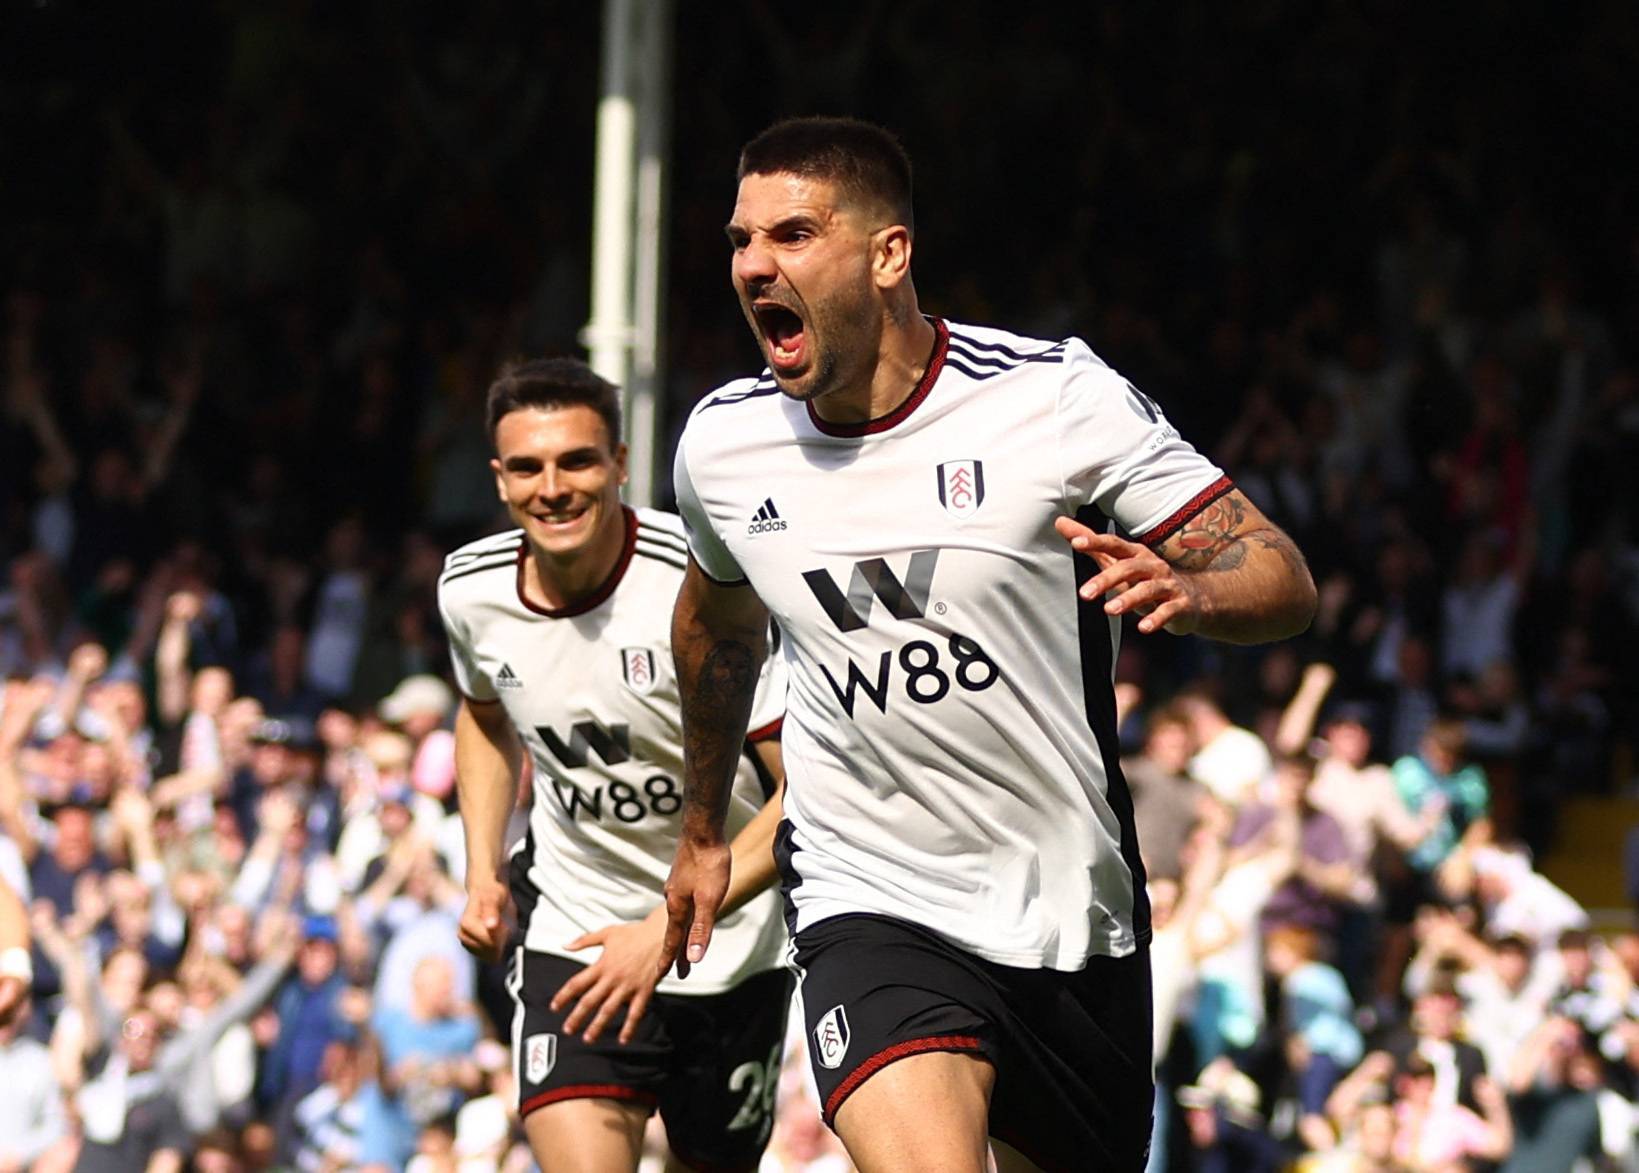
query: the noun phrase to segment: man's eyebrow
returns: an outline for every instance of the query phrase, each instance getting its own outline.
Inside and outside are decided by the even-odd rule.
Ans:
[[[787,214],[769,226],[766,230],[767,235],[774,235],[798,227],[818,227],[822,222],[822,217],[812,212],[801,211]],[[723,227],[725,234],[732,240],[735,236],[749,236],[749,230],[736,222],[731,221]]]

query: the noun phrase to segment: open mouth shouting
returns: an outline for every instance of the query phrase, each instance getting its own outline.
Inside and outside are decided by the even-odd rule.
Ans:
[[[800,314],[784,304],[768,299],[760,299],[752,304],[753,314],[763,339],[772,369],[781,374],[795,374],[807,364],[808,351],[805,322]]]

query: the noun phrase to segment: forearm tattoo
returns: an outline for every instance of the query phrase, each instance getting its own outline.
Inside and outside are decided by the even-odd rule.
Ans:
[[[1212,503],[1186,524],[1171,541],[1173,566],[1188,572],[1211,573],[1234,571],[1243,567],[1252,544],[1277,554],[1290,572],[1299,576],[1307,573],[1306,563],[1300,551],[1288,536],[1272,526],[1263,525],[1237,532],[1247,521],[1246,502],[1236,493],[1229,493]]]
[[[1274,551],[1293,574],[1300,577],[1308,575],[1306,560],[1292,539],[1279,530],[1269,529],[1260,529],[1245,535],[1246,540],[1255,542],[1262,548]]]
[[[736,640],[722,639],[715,642],[701,660],[691,685],[682,689],[683,741],[687,766],[684,790],[684,807],[715,816],[726,809],[757,681],[757,657],[750,647]]]
[[[1177,568],[1189,572],[1234,570],[1245,561],[1246,550],[1238,530],[1246,520],[1245,506],[1239,494],[1232,492],[1218,498],[1185,524],[1172,541],[1179,552],[1171,560]]]

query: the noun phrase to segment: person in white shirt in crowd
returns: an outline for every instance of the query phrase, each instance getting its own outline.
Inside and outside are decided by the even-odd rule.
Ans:
[[[1256,798],[1257,787],[1271,774],[1272,760],[1268,747],[1256,734],[1231,722],[1217,701],[1203,690],[1191,690],[1180,694],[1176,703],[1189,719],[1197,748],[1189,767],[1190,775],[1223,802],[1237,806]]]
[[[1472,894],[1479,903],[1486,931],[1493,936],[1520,935],[1530,939],[1539,949],[1557,941],[1568,931],[1588,928],[1589,914],[1577,901],[1534,868],[1524,850],[1482,843],[1467,853]],[[1441,882],[1460,891],[1465,878],[1459,869],[1448,865]]]
[[[1471,932],[1453,912],[1429,908],[1420,916],[1414,930],[1420,944],[1407,968],[1404,985],[1407,996],[1415,1001],[1445,970],[1455,970],[1453,981],[1464,1005],[1465,1038],[1483,1052],[1486,1069],[1498,1075],[1505,1073],[1510,1056],[1542,1020],[1548,1000],[1557,981],[1558,965],[1550,959],[1540,958],[1534,941],[1520,935],[1505,935],[1484,939]]]

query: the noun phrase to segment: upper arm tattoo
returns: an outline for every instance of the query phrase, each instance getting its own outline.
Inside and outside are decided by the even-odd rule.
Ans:
[[[1237,489],[1218,498],[1189,520],[1163,543],[1158,552],[1178,569],[1189,571],[1236,569],[1244,562],[1246,551],[1242,541],[1248,517],[1246,499]]]
[[[1306,564],[1301,553],[1291,539],[1257,510],[1239,490],[1232,490],[1205,507],[1162,544],[1158,552],[1175,567],[1190,572],[1224,572],[1241,568],[1253,547],[1274,552],[1291,571],[1306,573]]]

